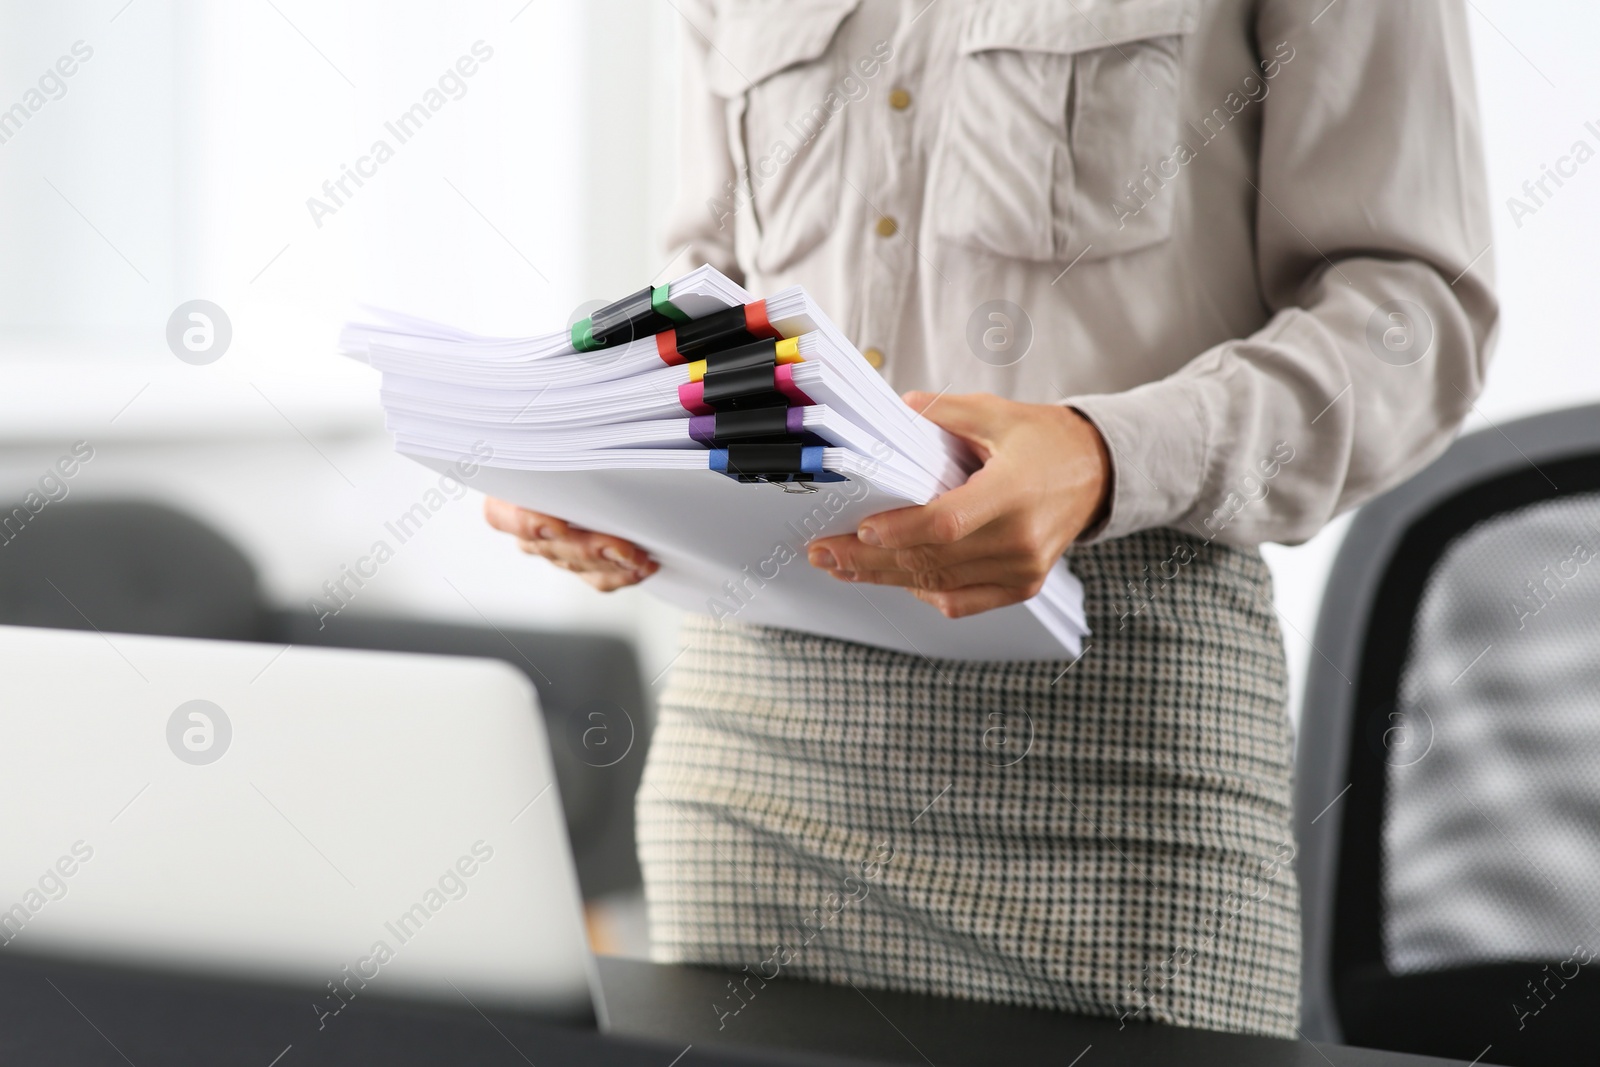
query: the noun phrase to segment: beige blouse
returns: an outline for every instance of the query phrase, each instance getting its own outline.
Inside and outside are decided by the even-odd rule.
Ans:
[[[1337,513],[1397,483],[1443,450],[1480,390],[1496,324],[1485,182],[1467,30],[1461,0],[671,0],[687,22],[680,201],[670,245],[732,274],[760,294],[803,283],[897,389],[985,391],[1028,402],[1068,402],[1096,423],[1114,456],[1113,505],[1100,539],[1165,525],[1231,544],[1305,540]]]

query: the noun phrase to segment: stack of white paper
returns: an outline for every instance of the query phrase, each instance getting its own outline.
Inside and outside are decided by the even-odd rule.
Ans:
[[[798,286],[760,302],[710,266],[612,305],[568,331],[524,339],[482,337],[408,316],[373,309],[373,322],[347,325],[340,350],[382,371],[381,399],[399,451],[437,469],[475,469],[470,482],[493,496],[637,543],[662,565],[643,586],[674,604],[716,618],[792,628],[934,658],[994,660],[1058,659],[1077,655],[1086,632],[1080,583],[1059,561],[1042,592],[1027,603],[951,621],[903,589],[841,582],[807,565],[804,546],[815,537],[851,532],[867,515],[929,501],[963,482],[976,463],[965,445],[909,408]]]

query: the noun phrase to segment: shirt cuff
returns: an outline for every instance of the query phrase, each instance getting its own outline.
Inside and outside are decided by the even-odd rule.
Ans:
[[[1078,411],[1094,425],[1106,442],[1111,459],[1112,489],[1108,514],[1099,527],[1078,538],[1080,543],[1093,543],[1118,538],[1141,530],[1173,525],[1195,508],[1208,468],[1210,433],[1193,391],[1197,383],[1181,378],[1168,378],[1119,393],[1070,397],[1060,403]]]

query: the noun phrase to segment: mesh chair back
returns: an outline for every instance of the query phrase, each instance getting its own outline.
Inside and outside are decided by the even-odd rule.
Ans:
[[[1487,518],[1452,542],[1434,568],[1423,592],[1402,674],[1392,729],[1415,736],[1391,739],[1383,840],[1383,919],[1385,964],[1396,975],[1510,960],[1563,960],[1581,944],[1600,944],[1600,668],[1600,492],[1564,495]]]
[[[1537,1063],[1551,1057],[1586,1057],[1600,1038],[1600,681],[1600,407],[1544,415],[1464,438],[1418,478],[1362,509],[1341,550],[1326,592],[1302,719],[1296,790],[1305,914],[1305,1028],[1309,1036],[1500,1064]]]

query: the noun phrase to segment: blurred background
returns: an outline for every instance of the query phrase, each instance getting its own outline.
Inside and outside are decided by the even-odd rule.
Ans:
[[[438,479],[389,450],[371,370],[333,354],[338,328],[364,300],[490,333],[529,335],[561,327],[581,302],[631,291],[672,269],[654,238],[671,189],[675,14],[669,3],[420,3],[170,2],[39,4],[8,0],[0,8],[0,108],[19,101],[62,56],[88,52],[62,90],[0,143],[0,286],[0,489],[17,498],[72,441],[88,440],[96,456],[69,484],[72,498],[139,496],[181,506],[236,541],[256,564],[269,601],[304,608]],[[674,619],[637,592],[602,598],[571,577],[528,559],[483,524],[476,496],[451,501],[360,590],[349,610],[613,631],[637,642],[657,671],[670,657]],[[231,321],[232,342],[218,361],[199,367],[176,360],[165,341],[168,316],[191,298],[215,302]],[[452,73],[445,105],[402,145],[386,128]],[[351,196],[324,191],[381,138],[396,150]],[[479,42],[476,73],[460,78],[453,66]],[[315,218],[306,203],[344,204]]]
[[[0,117],[0,499],[18,501],[75,442],[87,441],[94,454],[64,486],[69,500],[149,500],[181,508],[234,542],[254,566],[266,604],[315,619],[309,604],[436,483],[438,477],[389,450],[371,370],[334,354],[338,326],[366,301],[488,333],[526,335],[562,328],[580,304],[620,296],[689,269],[659,242],[674,187],[675,66],[684,20],[670,0],[312,3],[307,0],[65,0],[48,4],[0,0]],[[1600,149],[1600,9],[1589,0],[1544,0],[1535,12],[1510,0],[1472,0],[1471,28],[1485,128],[1504,319],[1496,360],[1469,429],[1600,398],[1600,366],[1589,349],[1593,295],[1600,287],[1600,159],[1586,163],[1534,212],[1512,215],[1507,202],[1581,140]],[[676,615],[636,589],[602,597],[488,529],[472,494],[450,500],[352,597],[349,612],[618,637],[634,647],[646,700],[675,654]],[[1268,546],[1297,694],[1315,649],[1309,641],[1328,564],[1346,525],[1342,519],[1304,547]],[[175,358],[166,337],[175,308],[197,298],[220,306],[232,329],[226,352],[199,366]],[[476,70],[445,83],[445,103],[402,144],[387,129],[466,57]],[[382,137],[395,151],[335,198],[329,190]]]

